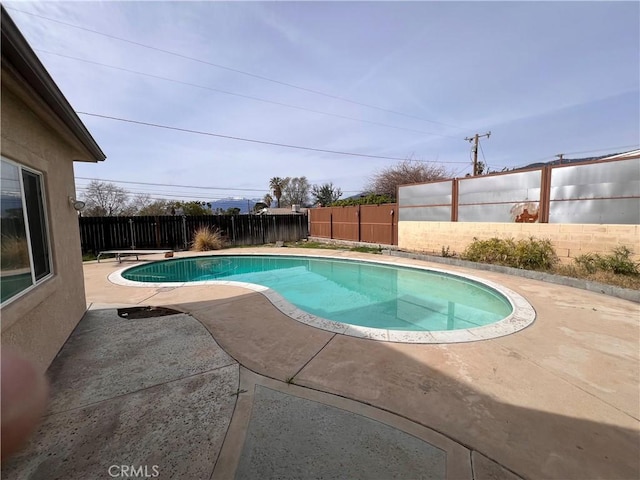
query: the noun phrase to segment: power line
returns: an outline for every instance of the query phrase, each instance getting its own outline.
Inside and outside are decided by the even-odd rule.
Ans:
[[[76,176],[75,178],[81,180],[86,180],[108,182],[130,184],[154,186],[171,187],[188,188],[210,190],[221,190],[264,192],[266,189],[233,188],[225,187],[208,187],[188,185],[169,184],[159,183],[143,182],[139,182],[123,180],[103,179],[99,178],[85,177]]]
[[[369,104],[352,100],[347,98],[304,87],[245,71],[200,59],[179,53],[163,49],[113,35],[101,32],[84,27],[59,20],[7,6],[7,9],[70,27],[99,35],[145,48],[181,58],[197,62],[243,75],[285,86],[330,98],[365,107],[426,122],[463,130],[465,128],[441,122],[426,119],[416,116]]]
[[[583,151],[565,152],[564,155],[573,154],[579,154],[597,152],[612,150],[624,148],[640,147],[638,146],[640,145],[636,144],[635,145],[631,145],[614,147],[599,149],[593,150]]]
[[[562,155],[575,154],[579,154],[609,151],[620,149],[638,148],[640,145],[636,144],[631,144],[633,145],[618,146],[598,149],[583,151],[566,152]],[[517,165],[510,168],[518,168],[532,164],[552,160],[555,155],[548,155],[548,156]],[[610,154],[615,156],[615,153]]]
[[[222,197],[199,195],[185,195],[157,192],[149,192],[127,191],[126,193],[131,195],[138,196],[147,197],[154,200],[159,200],[176,198],[199,201],[213,201],[229,199],[229,197]],[[81,193],[85,195],[89,192],[89,188],[85,187],[76,188],[76,193]]]
[[[119,180],[89,177],[84,177],[76,176],[75,180],[88,180],[93,181],[117,183],[152,186],[183,188],[187,188],[205,190],[241,191],[254,192],[258,192],[263,193],[270,189],[266,188],[256,188],[254,189],[237,187],[211,187],[187,185],[143,182],[139,182],[126,180]],[[345,193],[358,193],[359,191],[342,191]]]
[[[224,94],[252,100],[295,109],[333,117],[345,119],[380,126],[417,133],[448,138],[457,138],[457,136],[447,135],[402,127],[397,126],[384,123],[371,121],[333,113],[321,111],[300,106],[293,105],[229,91],[169,78],[116,66],[81,58],[35,48],[35,51],[47,54],[83,62],[129,73],[157,79],[170,82],[193,87],[212,91]]]
[[[141,125],[170,130],[201,135],[228,139],[233,140],[295,149],[350,156],[390,160],[405,161],[407,158],[391,157],[383,156],[331,150],[315,148],[258,140],[200,131],[146,122],[139,121],[104,115],[77,111],[78,114]],[[425,163],[455,163],[457,164],[465,162],[436,162],[415,160],[416,162]]]
[[[202,192],[176,191],[169,191],[165,189],[152,189],[141,187],[134,187],[132,189],[128,188],[125,189],[127,194],[139,194],[143,195],[147,194],[156,195],[171,195],[180,196],[197,197],[204,196],[214,198],[227,198],[230,196],[235,196],[231,193],[225,194],[221,192],[210,193]],[[90,182],[85,184],[76,184],[76,190],[92,190],[93,188]],[[245,193],[242,195],[253,195],[258,196],[260,193]]]

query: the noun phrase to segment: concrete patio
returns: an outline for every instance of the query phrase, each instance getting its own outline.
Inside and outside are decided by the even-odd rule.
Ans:
[[[159,478],[357,478],[510,479],[521,478],[590,479],[636,479],[640,477],[640,403],[639,380],[640,305],[604,295],[502,274],[454,267],[446,268],[495,281],[523,295],[537,311],[537,319],[529,328],[509,336],[472,343],[433,345],[387,343],[335,334],[299,323],[278,311],[262,294],[231,286],[142,288],[111,285],[106,276],[123,266],[114,261],[84,264],[88,311],[48,371],[53,391],[46,419],[26,449],[1,467],[3,478],[111,478],[122,466],[147,467],[148,476]],[[119,318],[117,308],[140,305],[168,306],[183,313],[140,319]],[[294,253],[382,259],[379,255],[304,249],[276,249],[264,247],[241,252]],[[384,256],[389,263],[431,265],[426,262]]]

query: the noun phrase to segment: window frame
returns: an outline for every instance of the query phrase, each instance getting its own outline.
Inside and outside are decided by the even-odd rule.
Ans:
[[[18,174],[20,189],[21,200],[29,258],[29,264],[31,279],[31,285],[17,293],[0,304],[0,309],[5,306],[33,290],[54,276],[53,259],[53,252],[51,246],[51,240],[49,216],[49,212],[47,202],[47,192],[45,182],[45,173],[30,167],[26,166],[14,160],[8,158],[4,155],[0,155],[0,160],[18,168]],[[23,170],[24,170],[38,177],[40,192],[41,190],[42,210],[44,219],[43,226],[45,241],[45,245],[48,251],[48,267],[49,273],[37,280],[36,276],[31,237],[31,230],[29,222],[24,185]]]

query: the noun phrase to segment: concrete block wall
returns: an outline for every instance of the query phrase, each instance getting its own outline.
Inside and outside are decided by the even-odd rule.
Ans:
[[[398,246],[401,250],[440,254],[443,247],[449,247],[450,252],[462,253],[474,238],[484,240],[495,237],[504,238],[525,239],[532,236],[541,239],[550,239],[561,261],[568,262],[577,256],[587,253],[609,254],[616,246],[624,245],[633,250],[635,261],[640,261],[640,225],[576,224],[512,223],[468,222],[428,222],[400,221],[398,227]]]

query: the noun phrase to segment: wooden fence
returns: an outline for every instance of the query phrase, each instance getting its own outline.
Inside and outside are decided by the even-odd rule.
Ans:
[[[316,237],[389,245],[398,245],[397,204],[384,204],[382,205],[365,205],[342,207],[335,207],[315,208],[309,210],[310,220],[310,235]]]
[[[306,215],[232,215],[176,216],[95,217],[79,217],[81,244],[83,253],[97,253],[104,250],[117,249],[165,249],[184,250],[188,249],[193,239],[193,234],[199,227],[208,226],[220,230],[229,245],[258,245],[280,241],[295,241],[308,237],[308,221]]]

